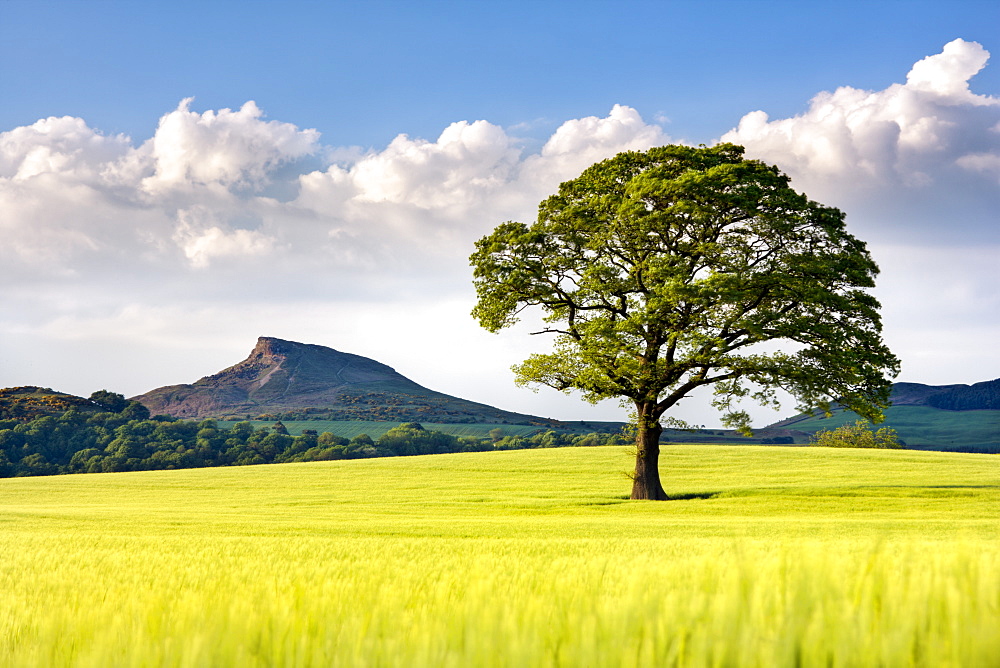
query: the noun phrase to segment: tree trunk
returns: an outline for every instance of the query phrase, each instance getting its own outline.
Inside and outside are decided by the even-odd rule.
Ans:
[[[659,441],[662,432],[662,428],[657,419],[648,417],[640,406],[636,436],[636,444],[637,452],[631,499],[638,500],[666,500],[667,496],[661,484],[658,468],[658,462],[660,446]]]

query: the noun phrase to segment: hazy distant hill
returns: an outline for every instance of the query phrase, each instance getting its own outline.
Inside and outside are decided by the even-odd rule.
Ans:
[[[967,388],[968,386],[959,384],[938,386],[904,382],[894,384],[891,398],[893,406],[928,406],[930,398],[938,395],[947,394],[952,391],[962,388]]]
[[[549,425],[555,421],[533,416],[514,413],[429,390],[403,376],[390,367],[374,360],[318,345],[300,343],[262,336],[246,360],[194,383],[159,388],[133,398],[148,407],[153,414],[171,415],[179,418],[285,416],[292,415],[337,420],[363,420],[420,421],[453,423],[474,422]]]
[[[885,412],[885,425],[894,428],[910,448],[980,452],[1000,452],[1000,379],[968,385],[963,384],[936,386],[913,383],[895,383],[893,389],[892,404]],[[769,426],[768,430],[795,435],[797,441],[819,430],[834,428],[859,419],[854,413],[837,409],[829,419],[821,415],[800,414]]]
[[[955,411],[982,410],[1000,410],[1000,379],[982,382],[971,385],[964,385],[950,386],[947,391],[933,394],[927,398],[928,405],[939,409]]]
[[[971,385],[961,384],[935,386],[916,383],[894,383],[891,399],[893,406],[926,406],[943,410],[953,411],[1000,410],[1000,379],[976,383]]]

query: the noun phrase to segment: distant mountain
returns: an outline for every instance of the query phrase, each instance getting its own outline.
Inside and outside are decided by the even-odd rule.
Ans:
[[[302,419],[418,421],[450,423],[486,422],[548,426],[556,424],[553,420],[510,412],[433,391],[410,380],[386,365],[371,359],[318,345],[300,343],[262,336],[246,359],[231,367],[190,384],[162,387],[132,398],[146,406],[153,413],[188,419],[212,417],[245,419],[250,418],[296,417]]]

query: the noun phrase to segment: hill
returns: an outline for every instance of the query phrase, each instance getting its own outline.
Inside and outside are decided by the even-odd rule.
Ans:
[[[892,404],[885,412],[885,425],[894,428],[908,448],[971,452],[1000,452],[1000,379],[968,385],[962,384],[937,386],[914,383],[895,383],[891,398]],[[852,412],[835,408],[831,417],[814,414],[800,414],[771,425],[766,430],[794,435],[797,441],[806,441],[811,434],[824,429],[832,429],[860,418]]]
[[[914,383],[897,383],[893,385],[892,402],[893,406],[928,406],[944,410],[958,411],[975,410],[1000,410],[1000,379],[967,385],[963,384],[936,386]]]
[[[881,426],[893,427],[909,449],[994,453],[1000,452],[1000,411],[985,410],[951,411],[925,406],[892,406],[885,410],[886,421]],[[830,418],[819,415],[800,415],[779,423],[786,432],[797,434],[796,442],[805,442],[815,431],[832,429],[858,420],[860,416],[848,411],[834,410]]]
[[[0,389],[0,420],[10,420],[29,421],[40,417],[60,415],[73,408],[86,412],[96,412],[101,409],[89,400],[81,397],[56,391],[51,389],[34,386],[17,387]]]
[[[968,385],[949,386],[948,391],[936,393],[928,397],[927,404],[935,408],[953,411],[984,410],[1000,410],[1000,379]]]
[[[430,390],[403,376],[390,367],[374,360],[323,346],[289,341],[271,337],[261,337],[247,358],[235,365],[193,383],[162,387],[132,398],[148,407],[152,413],[188,419],[229,418],[359,420],[518,424],[546,427],[558,424],[554,420],[510,412]]]

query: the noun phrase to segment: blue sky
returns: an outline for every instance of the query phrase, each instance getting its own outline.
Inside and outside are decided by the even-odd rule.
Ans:
[[[431,138],[453,120],[482,118],[505,127],[530,122],[551,129],[564,119],[605,113],[614,104],[630,104],[650,119],[665,114],[675,135],[706,143],[734,125],[747,110],[762,109],[777,117],[799,113],[815,92],[847,84],[864,89],[882,89],[932,49],[958,37],[988,45],[1000,32],[1000,8],[993,2],[586,2],[181,2],[1,1],[0,48],[4,97],[0,127],[23,126],[48,115],[77,115],[104,132],[148,139],[160,115],[183,98],[195,97],[197,109],[233,107],[252,99],[272,117],[322,131],[326,144],[382,146],[400,133]],[[979,89],[996,92],[1000,76],[995,69],[979,74]]]
[[[103,387],[133,395],[164,384],[188,382],[240,360],[260,335],[281,336],[375,357],[432,388],[516,410],[570,419],[614,419],[624,414],[612,404],[593,408],[573,398],[512,387],[508,367],[527,352],[523,331],[493,336],[474,329],[465,261],[473,240],[507,218],[529,219],[536,201],[582,168],[619,150],[669,142],[712,143],[722,137],[747,144],[749,153],[780,165],[809,196],[842,208],[882,265],[887,339],[904,361],[903,380],[932,383],[973,382],[1000,377],[1000,357],[982,344],[1000,334],[996,297],[1000,152],[1000,65],[985,62],[989,52],[1000,53],[1000,6],[994,2],[136,2],[0,0],[0,226],[8,242],[0,253],[0,386],[39,384],[85,395]],[[712,416],[694,399],[681,416],[712,425]],[[913,65],[937,54],[909,83]]]

